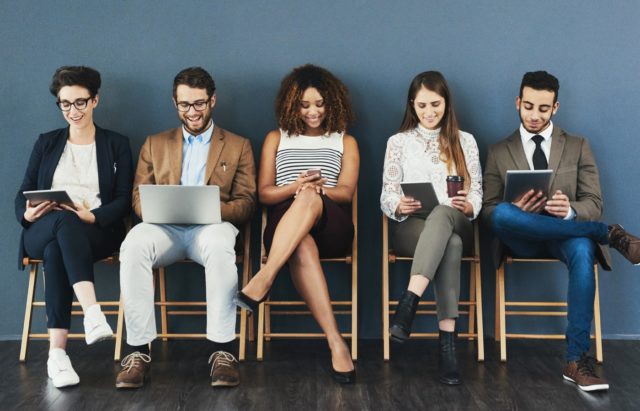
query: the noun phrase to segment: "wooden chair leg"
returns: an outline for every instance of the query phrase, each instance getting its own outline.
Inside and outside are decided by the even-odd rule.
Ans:
[[[484,341],[483,318],[482,292],[481,275],[481,269],[480,262],[473,262],[474,270],[475,284],[476,312],[477,330],[477,347],[478,351],[477,356],[479,362],[484,361]]]
[[[595,281],[596,289],[595,287],[594,310],[594,323],[595,333],[596,355],[596,359],[598,363],[603,363],[603,356],[602,339],[600,307],[599,292],[599,281],[598,268],[597,263],[594,268],[595,276]]]
[[[383,274],[382,283],[382,309],[383,355],[384,360],[387,361],[390,359],[390,337],[389,328],[390,324],[389,303],[389,271],[388,248],[384,243],[382,267]]]
[[[264,322],[265,314],[264,312],[265,306],[264,302],[259,305],[258,316],[258,330],[257,353],[257,360],[262,362],[264,355],[263,351],[264,341]]]
[[[241,309],[240,317],[241,317],[240,325],[239,348],[239,361],[245,361],[246,342],[247,314],[246,310]]]
[[[25,362],[27,354],[29,336],[31,328],[32,316],[36,282],[38,268],[38,264],[31,264],[29,275],[29,281],[28,286],[23,329],[20,352],[19,358],[20,362]]]
[[[162,303],[161,308],[161,330],[162,334],[167,334],[167,307],[164,303],[166,303],[166,275],[165,267],[158,267],[159,291],[159,295],[161,303]],[[164,337],[163,336],[162,340],[167,342],[168,338]]]
[[[357,260],[356,256],[353,256],[352,265],[352,282],[351,286],[352,288],[351,311],[351,352],[352,360],[357,360],[358,356],[358,291],[357,280],[358,276],[357,267]]]
[[[475,262],[470,262],[469,279],[469,301],[470,303],[468,307],[468,332],[470,335],[474,334],[475,330],[475,317],[477,309],[476,302],[476,293],[475,284],[476,280],[475,273]],[[473,338],[471,335],[468,340],[472,340]]]
[[[502,362],[506,362],[507,358],[506,351],[506,326],[505,303],[505,264],[503,263],[498,270],[499,296],[499,308],[500,322],[499,326],[500,336],[500,357]]]
[[[115,347],[114,360],[116,362],[121,360],[121,355],[123,335],[124,311],[122,296],[120,295],[118,308],[117,323],[115,343]]]
[[[267,335],[265,338],[266,341],[271,341],[271,337],[267,336],[271,333],[271,306],[267,305],[266,304],[264,309],[265,315],[265,323],[264,321],[265,327],[265,332]]]

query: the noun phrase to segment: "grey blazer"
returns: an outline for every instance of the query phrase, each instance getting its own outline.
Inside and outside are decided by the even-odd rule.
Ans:
[[[596,221],[601,218],[603,210],[603,203],[600,186],[598,169],[592,152],[586,138],[570,135],[563,130],[554,126],[550,153],[549,166],[554,172],[552,177],[551,192],[560,190],[568,196],[572,207],[576,213],[576,219],[580,221]],[[515,169],[525,170],[530,168],[526,158],[519,130],[515,130],[510,136],[490,147],[484,173],[484,187],[483,208],[481,214],[481,220],[488,225],[494,208],[503,198],[506,174],[506,170]],[[610,258],[608,247],[601,245],[595,250],[598,261],[605,270],[611,270]],[[503,248],[499,240],[495,239],[492,243],[492,254],[495,266],[499,266],[503,253]]]

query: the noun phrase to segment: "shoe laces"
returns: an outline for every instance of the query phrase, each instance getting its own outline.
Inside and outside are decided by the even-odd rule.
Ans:
[[[233,363],[238,363],[237,359],[231,354],[225,351],[215,351],[209,358],[208,363],[212,363],[210,375],[213,375],[213,370],[219,365],[221,366],[232,367]]]
[[[150,363],[151,359],[149,355],[141,353],[136,351],[136,352],[132,353],[128,355],[122,360],[121,365],[124,371],[128,373],[131,369],[139,365],[141,360],[146,363]]]
[[[627,252],[629,247],[630,241],[629,237],[621,227],[615,227],[611,235],[611,245],[616,249],[622,251]]]
[[[592,356],[583,355],[578,361],[577,365],[577,369],[580,374],[591,377],[597,377],[597,374],[595,372],[595,360]]]

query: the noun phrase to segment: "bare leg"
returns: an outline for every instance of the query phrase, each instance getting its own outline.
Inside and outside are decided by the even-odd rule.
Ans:
[[[454,332],[455,330],[455,321],[457,321],[453,318],[448,318],[439,321],[439,329],[443,331],[450,332]]]
[[[81,305],[84,313],[86,313],[87,309],[92,306],[96,304],[96,297],[95,290],[93,282],[89,281],[81,281],[74,284],[73,288],[77,298]]]
[[[275,231],[270,252],[266,264],[241,291],[250,298],[257,301],[263,298],[269,290],[279,271],[299,245],[301,241],[309,232],[321,216],[322,212],[322,201],[319,195],[312,189],[305,189],[299,193],[288,210],[281,219]]]
[[[67,337],[70,330],[66,329],[52,328],[49,330],[50,350],[58,348],[66,350]]]
[[[428,285],[430,281],[428,278],[423,275],[412,275],[408,286],[408,290],[412,292],[418,296],[421,297]]]
[[[306,235],[290,258],[289,265],[292,279],[296,288],[306,303],[309,309],[325,334],[332,354],[332,364],[335,370],[341,372],[347,372],[354,369],[349,350],[338,329],[332,307],[325,277],[320,263],[319,254],[315,241],[310,235]]]

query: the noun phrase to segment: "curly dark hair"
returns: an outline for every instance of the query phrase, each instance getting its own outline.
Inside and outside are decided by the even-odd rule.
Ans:
[[[279,127],[288,133],[294,135],[303,134],[306,128],[306,124],[300,116],[300,101],[305,90],[311,87],[316,88],[324,100],[325,116],[322,126],[325,132],[345,132],[348,126],[354,120],[354,114],[350,103],[348,90],[342,82],[326,69],[311,64],[307,64],[296,68],[283,79],[275,103],[275,111]]]

